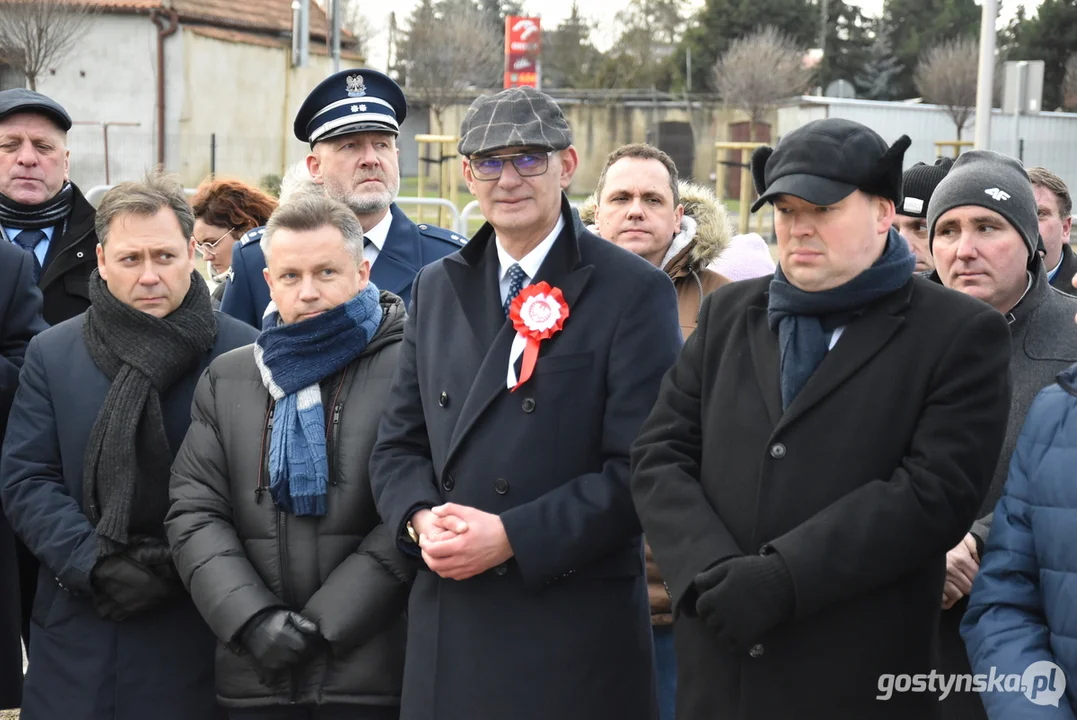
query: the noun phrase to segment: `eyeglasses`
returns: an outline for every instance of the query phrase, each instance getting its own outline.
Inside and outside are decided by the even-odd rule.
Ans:
[[[232,227],[215,241],[211,243],[196,243],[195,248],[201,256],[205,257],[209,254],[216,255],[217,251],[217,247],[222,240],[233,232],[236,228]]]
[[[472,159],[468,161],[475,179],[482,181],[492,181],[500,178],[506,161],[510,161],[520,177],[530,177],[539,176],[547,172],[552,151],[537,153],[533,152],[510,155]]]

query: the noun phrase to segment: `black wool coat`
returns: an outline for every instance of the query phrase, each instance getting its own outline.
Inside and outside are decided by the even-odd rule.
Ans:
[[[8,414],[18,385],[18,378],[27,347],[32,337],[47,327],[41,317],[41,296],[32,281],[33,261],[28,252],[7,242],[0,244],[0,440],[6,430]],[[19,708],[23,680],[20,632],[20,609],[19,584],[14,535],[4,513],[0,510],[0,709]]]
[[[989,486],[1005,431],[1009,406],[1009,336],[1004,318],[986,304],[915,277],[849,323],[801,392],[783,413],[780,390],[778,337],[767,324],[768,277],[721,287],[705,300],[698,327],[662,385],[660,396],[633,449],[632,489],[642,524],[674,600],[679,720],[809,718],[833,720],[939,718],[938,695],[905,693],[878,702],[880,674],[929,673],[937,661],[936,641],[947,552],[965,535]],[[726,646],[695,616],[690,589],[697,574],[720,560],[755,553],[778,553],[791,574],[795,599],[794,615],[744,649]]]
[[[427,266],[415,280],[398,368],[371,462],[372,487],[380,513],[399,539],[413,511],[450,501],[500,515],[515,556],[508,562],[464,581],[447,580],[421,568],[410,597],[401,720],[596,720],[650,720],[655,717],[651,630],[640,530],[628,486],[629,448],[680,345],[676,293],[668,277],[645,261],[575,225],[566,199],[562,201],[563,228],[533,280],[560,288],[571,311],[562,331],[542,343],[533,377],[513,393],[506,388],[508,360],[515,331],[504,315],[498,288],[499,263],[491,227],[487,224],[461,252]]]

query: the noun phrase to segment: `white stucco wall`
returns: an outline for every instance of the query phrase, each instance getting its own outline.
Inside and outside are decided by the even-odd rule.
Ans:
[[[156,85],[156,28],[147,16],[100,14],[91,21],[91,25],[70,56],[54,68],[47,69],[38,79],[38,90],[62,103],[76,124],[69,134],[72,180],[84,189],[105,182],[103,129],[100,124],[78,124],[82,122],[137,122],[139,127],[110,127],[109,132],[109,167],[112,182],[135,178],[154,162],[154,116]]]

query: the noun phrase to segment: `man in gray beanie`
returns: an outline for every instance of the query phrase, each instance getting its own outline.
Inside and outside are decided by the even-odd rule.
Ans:
[[[948,553],[942,617],[940,624],[942,673],[971,673],[959,629],[985,542],[990,531],[994,507],[1001,494],[1022,424],[1036,393],[1053,382],[1056,375],[1077,360],[1077,334],[1065,332],[1077,312],[1077,300],[1051,287],[1038,249],[1040,245],[1036,198],[1026,170],[1014,159],[991,151],[972,151],[962,155],[932,195],[928,211],[930,242],[938,278],[945,286],[984,300],[1007,318],[1012,336],[1011,357],[1012,400],[1007,432],[992,483],[977,519],[962,542]],[[945,701],[947,717],[987,718],[978,695],[971,693],[952,693]]]

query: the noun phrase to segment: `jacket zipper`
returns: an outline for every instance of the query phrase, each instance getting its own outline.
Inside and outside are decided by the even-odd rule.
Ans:
[[[333,397],[333,411],[331,425],[327,434],[327,461],[330,485],[334,486],[338,485],[335,469],[336,465],[335,461],[337,452],[340,419],[342,408],[340,397],[344,383],[349,369],[345,368]]]

